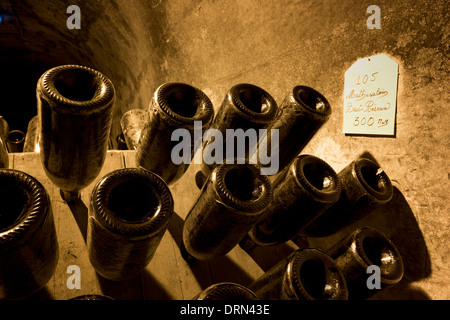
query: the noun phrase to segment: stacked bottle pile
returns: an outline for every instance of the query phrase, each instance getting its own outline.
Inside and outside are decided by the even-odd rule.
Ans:
[[[92,191],[89,212],[87,246],[91,263],[98,274],[109,280],[120,281],[143,271],[152,258],[173,214],[174,202],[169,186],[182,178],[197,151],[219,161],[203,163],[197,179],[201,192],[185,219],[181,252],[186,261],[209,260],[226,254],[239,244],[247,251],[255,246],[271,246],[285,242],[299,235],[310,237],[330,235],[362,218],[372,207],[391,201],[393,189],[388,176],[373,159],[357,158],[337,174],[324,160],[312,155],[300,153],[331,115],[331,106],[322,94],[307,86],[296,86],[279,106],[267,91],[253,84],[237,84],[230,89],[216,113],[209,98],[199,89],[184,83],[165,83],[156,89],[148,110],[131,110],[123,115],[121,123],[125,142],[129,149],[136,150],[136,161],[139,167],[116,170],[100,178]],[[81,66],[67,65],[51,69],[44,73],[37,83],[38,115],[30,124],[26,150],[39,151],[45,173],[60,190],[64,200],[69,202],[79,201],[81,191],[97,177],[104,163],[110,133],[115,92],[112,82],[98,71]],[[198,295],[195,299],[343,299],[368,297],[373,291],[367,290],[367,270],[371,265],[379,268],[383,288],[399,282],[403,274],[402,260],[394,244],[381,231],[370,228],[359,228],[326,252],[316,248],[299,248],[247,287],[232,283],[215,284]],[[48,197],[43,187],[32,177],[14,170],[0,169],[0,196],[5,197],[0,212],[0,285],[3,299],[26,297],[43,287],[54,272],[58,257],[58,246]],[[260,132],[259,139],[251,139],[241,157],[227,157],[226,153],[218,154],[219,146],[226,151],[229,129]],[[180,129],[194,137],[183,154],[181,163],[173,161],[174,135]],[[5,145],[5,121],[0,123],[0,167],[8,168],[8,154]],[[262,155],[277,154],[278,170],[271,172],[273,183],[267,176],[268,163]],[[223,135],[224,141],[194,139],[196,134],[203,138],[206,130],[213,135]],[[37,242],[42,246],[45,259],[34,259],[32,254]],[[210,152],[213,141],[216,149]]]

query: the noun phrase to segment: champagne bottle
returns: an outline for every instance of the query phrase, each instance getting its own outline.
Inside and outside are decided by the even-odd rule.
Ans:
[[[385,171],[382,170],[378,164],[371,160],[366,158],[357,158],[338,173],[338,176],[342,184],[342,190],[340,199],[332,206],[309,225],[302,233],[309,236],[321,236],[328,235],[339,230],[344,226],[349,225],[362,218],[377,206],[386,203],[392,199],[393,193],[393,187],[389,178]]]
[[[279,170],[280,173],[289,167],[290,165],[319,130],[328,120],[332,112],[329,102],[321,93],[310,87],[300,85],[294,87],[288,96],[287,95],[279,107],[279,112],[273,122],[269,125],[267,134],[259,145],[259,154],[278,154]],[[272,131],[278,130],[278,143],[273,144],[274,148],[271,148]],[[270,152],[266,149],[270,148]]]
[[[149,108],[149,118],[141,132],[139,143],[136,152],[136,161],[138,165],[157,174],[169,185],[175,183],[186,172],[195,153],[201,146],[200,141],[196,141],[194,133],[196,123],[200,124],[199,128],[200,134],[199,138],[202,138],[204,132],[210,125],[214,116],[214,110],[211,102],[207,96],[200,90],[190,85],[183,83],[171,83],[162,84],[155,92]],[[172,158],[172,153],[174,149],[180,142],[173,137],[173,133],[177,129],[187,133],[186,139],[190,139],[190,149],[187,155],[183,155],[183,160],[180,164]]]
[[[45,188],[33,177],[21,171],[8,169],[0,169],[0,299],[18,299],[25,298],[35,293],[44,287],[54,274],[58,260],[58,244],[50,200]]]
[[[1,116],[0,117],[0,168],[8,168],[9,166],[9,159],[7,147],[6,142],[6,137],[9,130],[9,126],[6,120]]]
[[[220,282],[212,285],[208,287],[195,296],[192,300],[259,300],[257,296],[251,290],[246,287],[236,283],[228,282]]]
[[[214,137],[205,140],[203,144],[203,160],[201,168],[201,172],[204,181],[215,167],[224,159],[236,157],[249,161],[253,151],[257,146],[259,138],[259,129],[265,129],[276,117],[278,108],[276,103],[272,96],[263,89],[255,85],[245,83],[241,83],[233,86],[227,93],[210,127],[210,132],[216,131],[221,135],[222,139],[220,143],[215,141]],[[248,147],[243,154],[229,154],[230,151],[234,152],[240,149],[235,147],[235,136],[236,130],[242,130],[242,137],[249,129],[254,130],[245,141],[236,141]],[[222,151],[220,156],[215,153],[220,149]]]
[[[169,221],[173,213],[173,201],[171,193],[165,182],[158,176],[146,170],[139,168],[126,168],[112,171],[100,179],[96,184],[92,192],[89,213],[87,243],[90,261],[97,273],[108,280],[119,281],[131,278],[143,271],[152,258],[168,226]]]
[[[312,248],[304,248],[295,251],[287,257],[278,263],[253,282],[248,288],[254,292],[261,300],[346,300],[348,297],[347,285],[343,274],[336,262],[329,256],[321,250]]]
[[[254,228],[249,232],[249,236],[253,242],[259,245],[275,245],[285,242],[289,240],[305,228],[315,219],[321,214],[338,201],[341,191],[341,183],[335,171],[324,161],[317,157],[310,155],[301,155],[293,162],[288,171],[277,177],[273,185],[274,194],[272,204],[267,209],[262,220],[256,224]]]
[[[377,229],[364,227],[356,230],[341,240],[326,252],[336,261],[341,269],[346,279],[349,291],[349,299],[365,299],[385,288],[394,285],[400,281],[403,277],[404,269],[402,258],[398,250],[392,241],[383,233]],[[372,267],[377,266],[377,271]]]
[[[106,155],[112,120],[112,113],[115,96],[114,86],[110,80],[98,71],[83,66],[73,65],[63,65],[48,70],[42,75],[37,84],[38,112],[41,125],[40,138],[40,156],[46,174],[53,183],[60,188],[63,198],[68,202],[73,202],[80,198],[80,192],[96,178],[102,168]]]
[[[257,166],[249,164],[231,164],[227,162],[215,168],[202,189],[201,193],[186,217],[183,229],[183,242],[187,253],[199,260],[206,260],[228,253],[250,230],[260,218],[265,209],[269,206],[272,200],[272,191],[270,182],[266,176],[262,176]]]

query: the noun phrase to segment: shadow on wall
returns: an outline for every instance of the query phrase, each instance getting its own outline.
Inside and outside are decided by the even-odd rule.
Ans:
[[[408,203],[403,195],[398,188],[394,187],[393,198],[387,204],[381,205],[371,211],[362,219],[351,225],[347,226],[335,233],[325,237],[315,238],[311,237],[307,238],[308,245],[314,247],[319,247],[325,251],[332,247],[332,245],[348,234],[357,229],[363,227],[373,227],[385,233],[397,247],[402,257],[404,265],[404,275],[402,280],[394,286],[385,289],[371,298],[378,299],[394,300],[398,299],[407,300],[423,300],[431,298],[424,291],[419,288],[414,287],[414,282],[431,276],[431,267],[430,258],[424,238],[413,213]]]
[[[387,204],[377,209],[367,217],[367,223],[385,232],[387,235],[397,247],[402,257],[404,264],[404,276],[401,282],[395,286],[388,288],[384,291],[374,296],[374,299],[431,299],[423,290],[414,287],[414,282],[431,276],[431,263],[425,240],[412,211],[408,203],[401,192],[394,186],[394,192],[393,199]]]

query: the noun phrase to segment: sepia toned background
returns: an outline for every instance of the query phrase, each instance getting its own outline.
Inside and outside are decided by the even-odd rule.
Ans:
[[[447,1],[356,1],[295,1],[291,0],[269,1],[243,0],[211,1],[187,0],[38,1],[0,0],[0,8],[12,11],[17,19],[8,25],[0,24],[0,64],[2,72],[0,79],[0,114],[8,121],[10,128],[25,131],[29,120],[36,114],[36,81],[45,70],[61,64],[81,64],[99,70],[113,81],[118,95],[111,138],[113,148],[120,129],[120,117],[127,110],[137,108],[146,109],[154,91],[160,84],[169,81],[187,82],[203,90],[217,109],[228,89],[235,84],[245,82],[261,86],[280,103],[293,87],[301,84],[313,87],[328,99],[333,109],[331,118],[303,151],[325,159],[337,172],[366,150],[373,155],[390,177],[395,188],[394,199],[389,205],[371,214],[358,224],[378,227],[385,231],[398,246],[405,260],[405,278],[399,285],[388,290],[380,298],[393,299],[450,299],[449,191],[450,171],[448,92],[449,13]],[[387,54],[399,64],[399,77],[395,137],[348,136],[342,133],[344,73],[357,59],[380,53]],[[193,168],[172,189],[181,226],[196,193],[190,191],[194,172]],[[166,298],[185,298],[208,284],[190,276],[195,273],[185,265],[171,284],[181,288],[189,282],[182,274],[186,269],[192,282],[182,295],[167,293]],[[66,8],[74,3],[81,8],[81,30],[68,30]],[[381,29],[369,30],[366,25],[368,5],[377,4],[381,10]],[[13,164],[37,174],[38,161],[30,155],[10,155],[19,159]],[[165,254],[162,246],[147,269],[165,268]],[[50,289],[50,297],[62,299],[75,294],[60,284],[61,289]],[[241,281],[245,284],[262,271],[249,262],[242,267],[250,276]],[[325,239],[308,239],[309,245],[325,248],[340,235]],[[68,264],[63,250],[56,278],[66,279],[65,269]],[[210,262],[207,270],[219,270],[218,263]],[[240,281],[236,278],[217,275],[215,279]],[[243,259],[244,251],[234,254],[233,259]],[[341,233],[353,230],[354,225]],[[171,263],[177,264],[178,255]],[[83,263],[75,259],[72,264]]]

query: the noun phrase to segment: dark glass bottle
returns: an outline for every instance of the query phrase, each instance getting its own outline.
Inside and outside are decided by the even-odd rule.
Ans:
[[[225,163],[215,168],[207,180],[198,198],[186,218],[183,229],[183,242],[187,253],[199,260],[206,260],[228,253],[250,230],[260,218],[265,209],[269,206],[272,200],[272,190],[268,177],[260,175],[259,167],[249,164],[236,164]]]
[[[9,152],[14,153],[19,153],[23,152],[23,150],[25,139],[25,133],[20,130],[12,130],[8,133],[6,141],[8,149]]]
[[[347,285],[343,274],[339,267],[333,259],[319,249],[309,248],[297,250],[270,269],[252,283],[249,287],[260,299],[265,300],[346,300],[348,297]]]
[[[364,227],[353,232],[339,242],[327,252],[336,262],[340,267],[346,279],[349,291],[349,299],[364,299],[369,297],[383,289],[399,282],[403,278],[404,268],[401,256],[397,248],[387,236],[377,229]],[[367,272],[368,267],[373,265],[378,266],[380,271],[380,289],[374,288],[370,289],[367,283],[371,274]]]
[[[259,153],[264,155],[274,153],[278,153],[279,163],[279,173],[290,165],[322,126],[327,122],[332,112],[330,105],[326,98],[320,93],[311,87],[298,85],[294,87],[292,91],[283,101],[279,108],[278,115],[268,128],[268,134],[262,141],[259,146]],[[275,149],[271,149],[272,144],[271,139],[272,135],[270,130],[278,130],[278,136],[279,142],[274,144]],[[270,152],[266,151],[268,147]]]
[[[6,120],[1,116],[0,117],[0,168],[8,168],[9,166],[9,159],[7,147],[6,142],[6,138],[7,134],[9,131],[9,126]]]
[[[112,120],[112,111],[115,98],[115,92],[112,82],[98,71],[83,66],[71,65],[64,65],[50,69],[43,74],[37,83],[38,113],[41,125],[40,138],[40,155],[46,174],[52,182],[61,189],[63,198],[70,203],[80,198],[80,191],[91,183],[98,175],[103,165],[106,155]]]
[[[214,284],[205,289],[191,300],[259,300],[257,296],[251,290],[246,287],[236,283],[228,282],[224,282],[220,283]]]
[[[258,245],[275,245],[289,240],[299,232],[301,232],[305,227],[339,199],[341,191],[341,183],[332,167],[319,158],[309,155],[300,155],[292,164],[289,169],[277,178],[273,185],[274,194],[272,204],[264,214],[264,218],[259,222],[255,226],[249,233],[250,238]]]
[[[203,159],[201,171],[205,179],[217,165],[217,161],[222,161],[228,158],[232,158],[237,157],[248,161],[252,152],[256,147],[258,142],[259,129],[264,129],[275,119],[278,108],[276,102],[268,92],[257,86],[243,83],[233,86],[227,93],[209,129],[218,130],[223,138],[222,144],[216,146],[222,150],[222,156],[215,161],[219,156],[214,153],[219,151],[212,144],[215,139],[205,139],[203,146]],[[246,146],[245,151],[241,154],[230,155],[227,151],[227,144],[231,144],[232,148],[228,150],[234,152],[240,149],[235,146],[235,130],[241,129],[244,133],[250,129],[254,129],[256,134],[253,138],[249,137],[244,141],[237,141],[238,144],[241,143]]]
[[[177,181],[186,171],[197,149],[201,147],[200,141],[196,141],[196,133],[198,134],[198,138],[201,139],[204,131],[210,126],[214,116],[214,110],[211,102],[207,96],[200,90],[190,85],[182,83],[165,83],[158,88],[155,93],[149,108],[149,119],[142,130],[140,137],[139,145],[136,150],[136,160],[137,164],[159,175],[167,184],[171,184]],[[173,132],[178,129],[185,130],[190,140],[190,149],[187,155],[183,153],[184,159],[181,163],[173,162],[172,151],[182,141],[173,141]],[[195,123],[201,124],[196,132]]]
[[[7,148],[2,136],[0,134],[0,168],[9,168],[9,158]]]
[[[44,187],[35,179],[29,175],[20,171],[7,169],[0,169],[0,299],[18,299],[27,297],[44,287],[54,274],[58,260],[58,244],[50,200]]]
[[[23,150],[23,152],[39,152],[39,130],[40,132],[39,124],[39,120],[38,116],[34,116],[29,122],[27,128]]]
[[[149,114],[147,110],[139,109],[131,109],[124,113],[121,118],[121,126],[127,147],[130,150],[136,150],[139,143],[140,138],[142,130],[144,126],[149,120]]]
[[[382,170],[378,164],[371,160],[364,158],[358,158],[352,162],[339,172],[338,176],[342,184],[342,189],[341,196],[337,203],[331,207],[310,224],[303,232],[307,236],[321,236],[330,234],[360,219],[378,205],[389,202],[393,195],[393,188],[390,180],[386,173]]]
[[[0,168],[9,168],[9,158],[7,150],[5,145],[1,136],[0,137]]]
[[[97,273],[108,280],[119,281],[133,277],[143,271],[152,258],[168,226],[169,221],[173,213],[173,201],[171,193],[165,182],[158,176],[146,170],[138,168],[128,168],[112,171],[99,180],[92,191],[89,213],[88,233],[87,242],[90,261]]]
[[[5,118],[3,118],[0,114],[0,136],[3,137],[3,140],[6,141],[6,138],[9,131],[9,125]]]

